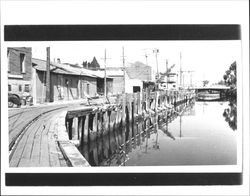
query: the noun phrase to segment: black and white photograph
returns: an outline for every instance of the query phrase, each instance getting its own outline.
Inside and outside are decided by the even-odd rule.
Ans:
[[[163,186],[158,194],[202,194],[196,189],[189,189],[188,185],[198,185],[207,190],[204,194],[245,195],[249,187],[248,183],[249,165],[249,110],[249,58],[246,35],[249,25],[242,19],[246,9],[233,20],[225,19],[234,8],[240,14],[239,8],[249,2],[223,1],[219,3],[185,1],[184,5],[179,1],[160,1],[154,4],[150,1],[125,2],[101,1],[76,1],[74,5],[64,0],[59,8],[60,1],[44,2],[28,2],[22,1],[23,5],[14,1],[0,3],[7,9],[2,14],[1,27],[1,176],[6,194],[19,194],[17,188],[21,186],[23,194],[35,194],[28,187],[36,188],[59,186],[63,188],[52,193],[77,195],[84,193],[63,189],[69,186],[81,188],[88,194],[104,194],[105,186],[115,186],[112,194],[120,195],[119,186],[126,190],[130,186],[138,186],[138,190],[128,189],[127,195],[146,194],[156,194],[155,189],[158,185]],[[214,6],[214,14],[218,16],[221,8],[225,14],[222,21],[206,15],[203,20],[194,17],[195,13],[207,13],[212,10],[204,5]],[[180,18],[169,18],[175,11],[184,12]],[[225,191],[213,189],[213,185],[228,187]],[[189,11],[184,8],[190,9],[189,19],[183,19]],[[185,186],[183,190],[177,190],[176,185]],[[151,20],[148,12],[153,10]],[[140,192],[139,186],[144,186],[144,190]],[[23,9],[23,15],[16,17]],[[97,188],[93,186],[101,186],[104,190]],[[165,7],[170,13],[163,12]],[[44,18],[40,15],[44,9]],[[16,10],[16,15],[9,17]],[[191,192],[182,191],[186,188]],[[33,10],[27,15],[27,10]]]
[[[52,167],[83,166],[151,166],[184,165],[237,165],[237,140],[239,136],[237,128],[237,69],[241,64],[241,52],[240,41],[198,41],[125,41],[121,42],[117,41],[60,43],[50,47],[8,47],[6,52],[8,56],[8,81],[9,133],[10,167]]]

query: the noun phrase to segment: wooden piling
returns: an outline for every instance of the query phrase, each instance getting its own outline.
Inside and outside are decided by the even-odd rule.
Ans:
[[[88,142],[89,134],[89,116],[88,113],[85,117],[85,120],[83,132],[83,142],[86,144]]]
[[[69,136],[70,141],[72,138],[72,130],[73,118],[69,118],[71,119],[67,119],[66,125],[68,134]]]
[[[78,140],[79,139],[78,136],[78,118],[74,117],[76,118],[73,118],[72,133],[72,140]]]
[[[110,124],[109,122],[110,126],[110,132],[113,132],[114,131],[114,127],[116,119],[116,112],[112,109],[110,112]]]
[[[111,152],[113,153],[117,146],[124,143],[125,148],[123,149],[125,152],[129,152],[138,145],[140,145],[142,140],[144,140],[142,131],[144,128],[146,137],[150,138],[150,130],[151,132],[153,127],[157,132],[158,128],[159,115],[163,116],[161,120],[165,120],[164,115],[168,117],[169,105],[175,104],[176,110],[180,110],[181,108],[176,106],[182,106],[182,103],[187,103],[194,94],[185,91],[177,92],[178,91],[152,92],[147,91],[145,92],[130,94],[123,94],[122,96],[118,96],[114,105],[105,105],[101,112],[99,107],[97,111],[93,112],[93,108],[86,110],[81,109],[70,111],[66,118],[66,125],[70,140],[79,140],[83,146],[91,141],[95,143],[96,141],[96,150],[92,152],[91,157],[94,156],[95,162],[101,157],[109,157]],[[138,123],[141,118],[137,118],[142,114],[144,114],[145,125],[142,123]],[[145,115],[150,111],[150,115]],[[151,119],[152,124],[149,123]],[[93,115],[93,118],[90,116]]]
[[[79,122],[79,127],[78,125],[79,131],[79,135],[80,145],[83,145],[84,143],[84,128],[85,120],[85,116],[80,116],[82,117],[78,117],[81,119],[77,122]]]
[[[100,139],[102,137],[103,129],[103,112],[101,111],[100,110],[97,114],[97,139]]]
[[[125,92],[122,96],[122,125],[125,126],[126,120],[126,96]]]
[[[149,112],[150,104],[149,90],[147,88],[146,95],[146,101],[145,99],[146,103],[146,112]]]
[[[80,145],[82,141],[82,136],[83,122],[83,117],[78,117],[78,127],[77,131],[79,143]]]
[[[90,141],[95,141],[96,139],[97,134],[97,130],[98,124],[97,126],[98,121],[97,123],[98,113],[96,112],[92,114],[89,115],[91,115],[91,119],[89,119],[93,122],[90,122],[92,125],[91,129],[89,129],[89,135]]]
[[[103,135],[106,135],[108,132],[109,126],[108,122],[109,124],[109,120],[108,111],[106,110],[105,112],[104,110],[103,117],[104,124],[103,129]]]

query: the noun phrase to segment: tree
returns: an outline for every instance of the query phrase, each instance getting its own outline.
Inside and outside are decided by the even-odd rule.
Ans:
[[[229,106],[229,108],[226,108],[223,113],[223,115],[225,119],[226,122],[228,122],[228,124],[234,132],[237,128],[237,108],[235,100],[233,101],[234,102],[230,101]]]
[[[208,86],[206,85],[210,82],[208,80],[204,80],[203,83],[203,87]]]
[[[225,73],[223,77],[225,82],[226,86],[230,86],[231,89],[235,89],[237,86],[237,78],[236,65],[236,61],[232,63],[229,68]]]
[[[225,82],[226,86],[229,86],[230,88],[230,89],[227,93],[227,97],[229,97],[231,99],[236,99],[237,97],[237,77],[236,66],[237,68],[236,63],[236,61],[234,61],[230,66],[228,70],[225,73],[223,77]]]
[[[100,67],[100,66],[97,60],[96,61],[96,57],[95,56],[90,64],[90,69],[99,69]]]
[[[223,80],[221,80],[216,84],[221,85],[225,85],[225,81]]]
[[[87,65],[88,62],[87,61],[83,61],[82,66],[83,64],[83,68],[87,68],[88,64]]]

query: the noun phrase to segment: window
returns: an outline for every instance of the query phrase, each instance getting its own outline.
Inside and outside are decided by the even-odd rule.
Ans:
[[[19,85],[19,92],[23,91],[22,90],[22,85]]]
[[[8,49],[7,54],[7,58],[8,68],[8,72],[10,72],[10,51]]]
[[[87,93],[89,96],[89,92],[90,88],[89,90],[89,84],[87,84]]]
[[[29,84],[25,84],[24,91],[26,92],[30,92],[30,85]]]
[[[11,85],[9,83],[8,87],[8,91],[11,91]]]
[[[65,81],[66,86],[69,86],[69,80],[67,78]]]
[[[20,54],[20,65],[21,73],[25,73],[25,54],[21,53]]]

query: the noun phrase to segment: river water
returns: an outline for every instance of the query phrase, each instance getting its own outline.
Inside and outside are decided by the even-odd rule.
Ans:
[[[223,101],[219,102],[195,102],[191,104],[179,106],[173,114],[168,118],[164,113],[158,116],[158,121],[156,116],[138,123],[132,123],[123,128],[118,128],[114,131],[110,131],[109,135],[95,142],[81,147],[82,153],[92,166],[165,166],[169,165],[173,166],[178,165],[232,165],[237,164],[237,121],[236,104],[228,101]]]

